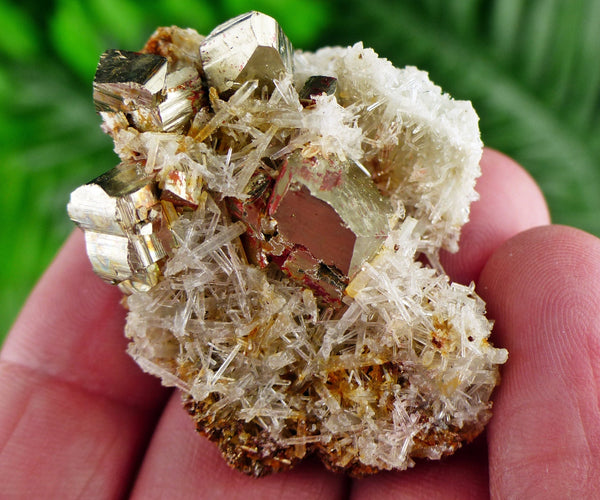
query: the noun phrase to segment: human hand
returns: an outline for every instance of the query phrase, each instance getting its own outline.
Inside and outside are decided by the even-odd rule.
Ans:
[[[600,239],[571,228],[550,226],[547,209],[539,189],[522,169],[501,154],[487,150],[482,161],[483,174],[477,186],[482,198],[472,206],[471,222],[465,226],[458,255],[443,255],[444,267],[457,282],[477,282],[477,291],[488,303],[489,317],[495,320],[493,339],[497,346],[509,348],[509,362],[502,367],[503,381],[495,393],[494,415],[484,436],[451,457],[438,462],[423,461],[410,471],[385,473],[352,482],[342,475],[330,473],[316,460],[307,460],[292,471],[255,480],[228,468],[214,445],[195,433],[193,423],[182,408],[179,394],[161,387],[156,379],[143,374],[126,354],[123,333],[124,311],[119,305],[120,291],[102,283],[91,271],[79,230],[70,238],[29,299],[0,354],[0,498],[119,498],[130,494],[135,498],[287,499],[448,498],[594,498],[600,488]]]

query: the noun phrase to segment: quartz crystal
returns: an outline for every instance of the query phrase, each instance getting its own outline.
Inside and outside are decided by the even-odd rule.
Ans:
[[[189,28],[158,28],[140,53],[110,50],[101,56],[94,83],[94,101],[121,161],[118,166],[73,192],[67,212],[85,232],[87,252],[97,275],[126,292],[128,352],[143,369],[182,391],[185,406],[200,432],[217,443],[225,459],[238,470],[257,476],[290,468],[308,454],[317,454],[329,468],[357,476],[413,466],[416,458],[438,459],[478,436],[491,415],[490,396],[499,379],[498,366],[507,360],[507,352],[489,343],[491,325],[474,287],[451,283],[436,259],[440,248],[456,251],[461,227],[468,219],[482,149],[476,115],[469,102],[452,100],[415,67],[399,69],[359,43],[347,48],[325,48],[313,53],[294,51],[278,24],[265,14],[250,12],[221,25],[205,38]]]

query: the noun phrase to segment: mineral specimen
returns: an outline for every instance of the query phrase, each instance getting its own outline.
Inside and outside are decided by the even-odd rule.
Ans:
[[[142,368],[183,391],[184,404],[200,431],[218,444],[226,460],[241,471],[257,476],[289,468],[309,454],[317,454],[327,466],[356,476],[412,466],[414,457],[441,458],[480,433],[491,414],[490,394],[498,381],[498,366],[507,360],[507,352],[488,343],[491,326],[474,288],[451,283],[437,262],[439,248],[455,251],[461,227],[468,219],[482,147],[475,114],[470,103],[452,100],[415,68],[398,69],[360,44],[345,48],[324,48],[315,53],[294,51],[274,19],[254,11],[229,21],[204,38],[191,29],[158,28],[141,53],[110,50],[101,57],[94,84],[94,100],[122,163],[71,194],[69,216],[85,231],[88,255],[97,274],[127,292],[129,352]]]

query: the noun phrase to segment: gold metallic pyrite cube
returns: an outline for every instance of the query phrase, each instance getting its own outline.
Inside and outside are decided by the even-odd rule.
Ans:
[[[153,179],[144,175],[139,165],[133,163],[119,165],[85,185],[81,186],[72,193],[67,209],[70,217],[85,231],[87,252],[95,272],[105,281],[116,284],[126,283],[127,288],[142,289],[155,285],[160,274],[156,263],[165,257],[172,244],[172,238],[168,231],[154,231],[153,226],[165,226],[163,210],[157,195],[157,186]]]

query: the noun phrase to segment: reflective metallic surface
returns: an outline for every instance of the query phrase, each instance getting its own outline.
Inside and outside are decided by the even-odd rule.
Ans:
[[[153,179],[144,174],[140,164],[131,163],[120,165],[75,190],[72,194],[67,209],[70,217],[85,231],[87,252],[95,272],[104,280],[116,284],[127,281],[133,289],[146,289],[156,284],[160,275],[160,271],[156,264],[167,256],[174,246],[173,236],[168,229],[173,212],[165,213],[164,204],[159,201],[157,184]]]
[[[144,54],[127,51],[110,49],[101,56],[94,80],[94,100],[97,111],[132,111],[138,107],[151,106],[155,103],[157,95],[161,92],[164,87],[167,69],[167,59],[153,54]]]
[[[208,83],[220,92],[236,88],[246,81],[256,79],[263,85],[272,86],[272,80],[279,78],[282,73],[291,73],[293,69],[291,44],[276,21],[269,16],[258,12],[251,12],[237,17],[217,27],[204,41],[200,47],[200,54]]]

